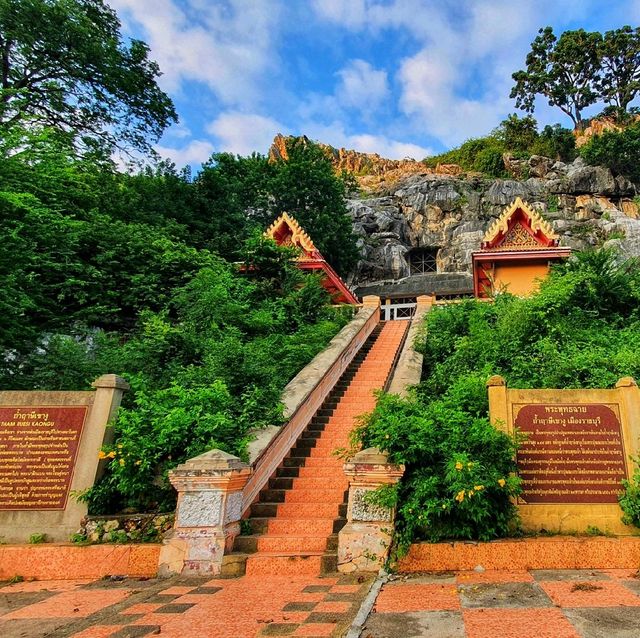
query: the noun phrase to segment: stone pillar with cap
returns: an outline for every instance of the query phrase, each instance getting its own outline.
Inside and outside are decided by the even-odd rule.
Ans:
[[[231,551],[235,537],[239,534],[242,511],[242,491],[251,473],[251,468],[237,457],[219,450],[211,450],[185,462],[169,473],[169,480],[178,492],[178,498],[174,528],[164,540],[159,562],[159,575],[166,576],[178,573],[189,575],[220,575],[224,553]]]
[[[403,465],[388,464],[388,455],[375,448],[369,448],[359,452],[348,462],[344,465],[344,472],[350,480],[347,515],[347,523],[338,535],[338,571],[345,573],[360,571],[377,571],[384,563],[388,554],[392,538],[395,514],[395,510],[379,506],[369,501],[367,495],[381,486],[396,484],[402,477],[405,469]]]

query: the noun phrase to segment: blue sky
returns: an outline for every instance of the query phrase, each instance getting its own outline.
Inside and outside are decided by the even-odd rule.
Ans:
[[[523,67],[525,57],[540,26],[552,25],[557,34],[568,29],[606,30],[640,22],[640,0],[155,0],[107,0],[120,16],[125,34],[146,41],[163,74],[159,84],[174,100],[181,122],[166,132],[158,145],[159,152],[180,165],[199,165],[214,152],[227,151],[245,155],[254,151],[265,153],[275,133],[302,135],[337,146],[378,153],[388,158],[421,157],[453,147],[468,138],[486,134],[516,108],[508,96],[512,85],[511,73]],[[561,112],[539,101],[535,115],[541,124],[557,122],[570,125]]]

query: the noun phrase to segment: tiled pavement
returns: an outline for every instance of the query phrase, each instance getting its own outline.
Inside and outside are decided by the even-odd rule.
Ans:
[[[166,638],[254,638],[258,636],[296,636],[337,638],[346,632],[369,589],[373,577],[334,576],[325,577],[293,576],[245,577],[231,580],[203,579],[140,580],[136,579],[88,581],[37,581],[12,584],[0,583],[0,637],[5,638],[135,638],[160,634]]]
[[[402,577],[395,577],[383,586],[362,633],[363,638],[549,638],[640,638],[640,579],[634,570],[562,570],[558,571],[463,572]]]
[[[326,577],[292,576],[245,577],[231,580],[207,579],[64,581],[40,581],[11,584],[0,583],[0,637],[5,638],[134,638],[157,635],[167,638],[255,638],[269,636],[344,637],[374,578],[334,575]],[[396,576],[383,586],[362,633],[362,638],[636,638],[640,637],[640,579],[633,570],[574,571],[553,571],[467,572]]]

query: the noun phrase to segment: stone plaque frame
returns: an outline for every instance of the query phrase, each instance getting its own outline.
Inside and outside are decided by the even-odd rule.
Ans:
[[[637,457],[640,449],[640,390],[632,377],[621,378],[613,389],[539,389],[533,390],[508,388],[503,377],[495,376],[488,380],[489,409],[491,423],[497,428],[511,435],[515,434],[515,422],[518,409],[524,405],[608,405],[619,418],[620,423],[626,474],[627,479],[632,477],[635,467],[630,457]],[[517,502],[523,528],[528,531],[544,530],[559,533],[584,532],[590,525],[608,533],[628,535],[638,531],[621,523],[622,511],[617,503],[529,503]]]
[[[22,408],[26,411],[36,411],[45,406],[55,406],[59,408],[86,407],[87,411],[78,443],[68,493],[83,491],[92,486],[103,471],[105,462],[99,460],[98,455],[102,446],[111,441],[112,431],[105,426],[114,418],[123,394],[129,387],[125,380],[115,375],[103,375],[91,384],[96,391],[0,391],[0,407]],[[78,530],[81,519],[88,513],[86,504],[80,503],[70,495],[63,509],[37,509],[33,508],[0,510],[0,541],[12,543],[26,543],[32,534],[46,534],[49,541],[68,542],[70,535]]]

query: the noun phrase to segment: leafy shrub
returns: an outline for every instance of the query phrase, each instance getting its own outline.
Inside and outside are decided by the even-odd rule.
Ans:
[[[515,470],[515,441],[491,426],[486,414],[484,380],[478,377],[461,381],[440,399],[426,404],[416,397],[404,400],[392,395],[383,396],[374,411],[365,421],[359,435],[364,446],[374,446],[389,452],[390,462],[406,464],[406,472],[397,493],[398,503],[397,537],[402,552],[416,538],[426,538],[433,541],[449,538],[487,540],[507,535],[512,528],[516,513],[511,498],[519,493],[520,480],[512,474]]]
[[[506,176],[505,167],[503,160],[503,153],[501,149],[494,147],[488,147],[481,150],[476,156],[473,166],[474,170],[481,172],[486,175],[494,177],[502,177]]]
[[[465,170],[471,170],[485,173],[490,176],[499,177],[504,175],[504,165],[502,161],[502,154],[505,149],[501,141],[492,135],[487,137],[470,139],[464,142],[459,148],[434,156],[425,158],[424,162],[429,168],[434,168],[439,164],[446,164],[451,163],[460,165]]]
[[[563,127],[558,124],[554,125],[546,125],[537,138],[536,138],[528,149],[531,155],[540,155],[556,159],[565,162],[572,162],[578,154],[575,143],[575,136],[571,130]]]
[[[622,481],[624,491],[620,494],[619,499],[620,506],[624,514],[622,520],[625,524],[640,527],[640,467],[637,466],[640,459],[632,459],[636,465],[632,479]]]
[[[517,443],[489,424],[486,381],[490,375],[501,374],[512,388],[610,388],[622,375],[640,377],[640,269],[635,259],[619,265],[613,251],[604,250],[575,254],[570,261],[555,267],[536,295],[520,299],[507,293],[498,295],[492,304],[471,300],[435,309],[427,315],[425,330],[415,344],[423,356],[423,380],[408,399],[385,395],[356,434],[358,442],[388,451],[392,462],[406,463],[406,473],[398,489],[398,537],[401,549],[416,539],[472,538],[489,539],[513,532],[517,522],[510,498],[520,490],[513,460]],[[635,483],[628,485],[623,507],[630,517],[640,516],[640,472]]]
[[[499,126],[494,133],[504,144],[505,148],[512,152],[527,152],[538,138],[537,122],[530,114],[524,117],[520,117],[516,114],[510,114]]]
[[[606,131],[600,135],[592,137],[580,150],[580,154],[589,165],[600,165],[610,168],[614,174],[624,175],[636,183],[640,182],[640,165],[637,160],[640,155],[640,123],[635,123],[621,131]]]

